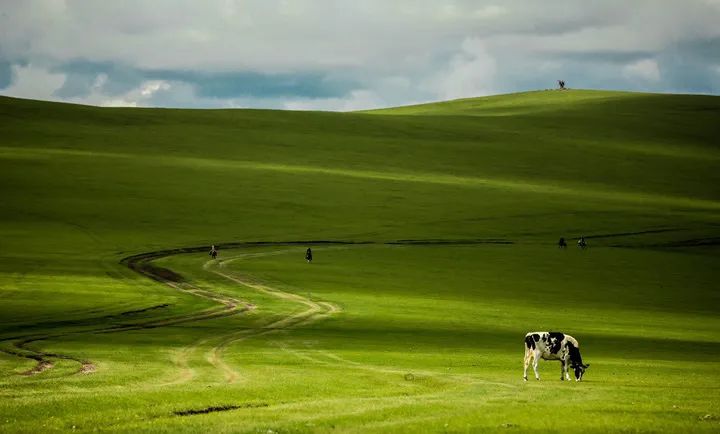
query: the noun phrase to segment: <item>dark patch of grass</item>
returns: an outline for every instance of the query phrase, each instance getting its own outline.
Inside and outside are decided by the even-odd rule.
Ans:
[[[128,316],[135,315],[141,313],[147,312],[153,310],[162,309],[166,308],[170,306],[170,304],[166,303],[163,304],[154,306],[142,309],[135,310],[123,312],[119,315]]]
[[[202,414],[206,414],[214,412],[218,412],[234,410],[248,408],[257,408],[268,407],[268,403],[244,403],[237,405],[231,405],[213,406],[201,409],[192,409],[179,411],[175,411],[173,414],[177,416],[189,416]]]

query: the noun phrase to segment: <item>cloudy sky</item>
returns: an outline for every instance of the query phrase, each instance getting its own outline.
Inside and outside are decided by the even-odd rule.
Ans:
[[[252,107],[298,109],[352,110],[554,87],[556,79],[565,79],[569,87],[669,92],[720,94],[720,0],[474,0],[124,0],[120,1],[70,0],[0,0],[0,95],[111,106],[213,107]]]

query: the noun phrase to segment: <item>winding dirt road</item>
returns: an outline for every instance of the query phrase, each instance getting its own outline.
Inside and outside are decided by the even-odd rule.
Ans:
[[[95,371],[96,367],[92,361],[70,355],[44,352],[30,347],[31,343],[66,336],[87,333],[113,333],[169,326],[230,316],[249,311],[255,308],[254,304],[222,293],[201,288],[186,280],[174,271],[157,266],[153,262],[161,258],[179,254],[206,252],[207,246],[197,246],[142,253],[124,258],[120,262],[135,272],[187,294],[215,302],[217,306],[190,313],[112,325],[102,324],[111,319],[116,319],[119,315],[111,315],[94,319],[98,327],[61,333],[37,334],[7,338],[0,341],[9,341],[13,347],[0,347],[0,351],[37,362],[35,367],[22,374],[35,375],[51,369],[56,359],[71,360],[79,364],[75,373],[89,374]],[[225,259],[211,260],[204,263],[203,268],[227,280],[261,293],[303,306],[303,310],[284,317],[272,319],[256,328],[230,331],[226,334],[201,339],[177,351],[174,361],[181,372],[177,377],[160,385],[173,385],[185,383],[193,379],[196,373],[189,363],[192,356],[200,347],[213,343],[205,355],[205,360],[222,373],[227,383],[235,383],[242,375],[224,360],[224,354],[230,345],[254,337],[304,326],[342,312],[341,307],[328,301],[316,301],[298,294],[285,291],[228,269],[227,265],[238,260],[282,254],[293,250],[284,249],[265,252],[248,252]],[[306,245],[342,246],[349,247],[357,245],[427,245],[512,244],[511,241],[500,239],[462,239],[458,240],[401,240],[381,242],[361,241],[326,241],[236,242],[217,245],[223,250],[254,247],[283,247]],[[325,364],[330,359],[345,366],[391,373],[399,371],[359,364],[342,359],[335,355],[325,354]],[[298,352],[290,351],[300,358],[320,360]],[[88,327],[88,320],[77,322]],[[156,305],[140,311],[157,309]]]

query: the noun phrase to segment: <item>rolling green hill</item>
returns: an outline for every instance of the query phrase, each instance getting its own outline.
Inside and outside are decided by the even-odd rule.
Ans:
[[[229,110],[102,108],[0,97],[0,431],[24,432],[104,429],[113,431],[354,432],[597,431],[709,431],[720,429],[720,387],[712,381],[719,373],[720,145],[720,97],[569,90],[532,92],[354,113]],[[522,383],[523,335],[532,330],[560,330],[577,337],[590,368],[583,383],[559,382],[557,363],[541,363],[542,382]],[[220,260],[209,261],[208,245],[220,244]],[[586,235],[590,249],[576,250],[574,240]],[[302,260],[308,245],[316,252],[313,265]],[[561,235],[571,242],[567,251],[555,247]]]

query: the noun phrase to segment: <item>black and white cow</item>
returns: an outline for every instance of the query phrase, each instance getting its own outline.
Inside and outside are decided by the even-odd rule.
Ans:
[[[524,380],[527,381],[527,374],[528,366],[532,361],[532,366],[537,380],[539,380],[538,367],[539,358],[546,360],[559,360],[561,363],[561,380],[565,379],[570,380],[568,372],[568,366],[571,366],[574,370],[576,381],[581,381],[585,371],[589,366],[584,364],[579,350],[579,345],[576,339],[569,335],[557,332],[530,332],[525,337]]]

